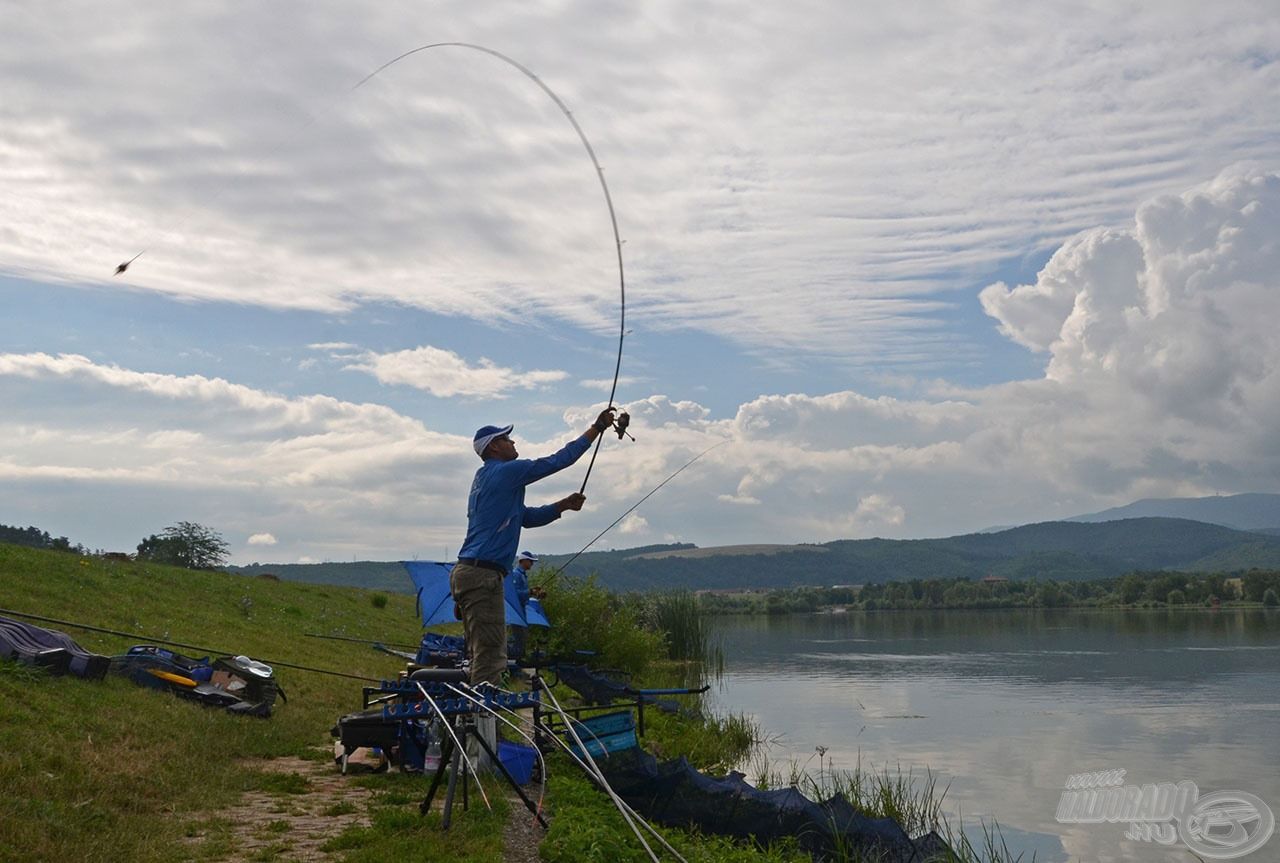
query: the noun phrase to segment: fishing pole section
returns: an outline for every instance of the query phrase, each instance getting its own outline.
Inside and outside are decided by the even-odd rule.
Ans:
[[[616,212],[604,171],[588,138],[567,104],[532,70],[500,51],[474,43],[452,41],[427,44],[406,51],[379,66],[354,84],[348,92],[355,93],[390,68],[410,57],[435,49],[450,48],[464,49],[492,56],[518,71],[534,83],[557,107],[572,127],[591,161],[603,195],[610,222],[616,255],[619,297],[619,330],[616,360],[607,406],[614,407],[620,373],[626,329],[626,283],[622,249],[623,241],[620,236]],[[596,441],[579,492],[584,493],[602,443],[602,434]],[[631,436],[627,430],[630,418],[624,411],[618,417],[614,425],[620,439]],[[146,247],[117,266],[114,275],[120,276],[151,247]],[[315,122],[314,116],[307,126]]]
[[[600,539],[657,492],[681,473],[713,450],[729,442],[727,438],[705,449],[685,463],[642,497],[614,520],[547,577],[547,583],[553,581],[563,573],[565,569],[590,548]],[[626,422],[619,431],[620,439],[626,428]],[[628,416],[624,413],[619,416],[619,421]]]

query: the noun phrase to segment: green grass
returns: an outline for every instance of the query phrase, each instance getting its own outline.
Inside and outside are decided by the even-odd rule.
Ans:
[[[289,698],[269,720],[231,716],[111,676],[101,682],[50,676],[13,663],[0,663],[0,787],[0,860],[155,861],[218,859],[233,851],[230,831],[208,829],[204,843],[183,837],[253,788],[303,795],[306,779],[267,773],[257,766],[264,759],[286,756],[328,760],[329,732],[337,717],[359,707],[361,682],[277,667],[277,675]],[[374,608],[367,591],[110,561],[0,544],[0,607],[215,648],[219,651],[379,678],[393,677],[403,662],[362,645],[304,637],[309,632],[414,643],[419,633],[412,597],[391,595],[385,608]],[[111,654],[145,642],[44,624],[64,631],[89,650]],[[403,859],[442,859],[451,854],[454,836],[428,831],[415,840],[419,850]]]
[[[277,675],[288,696],[269,720],[232,716],[112,677],[100,682],[53,676],[7,661],[0,667],[0,861],[219,861],[237,854],[237,835],[227,813],[247,791],[268,792],[274,804],[258,834],[279,838],[256,854],[263,860],[285,849],[291,839],[281,826],[313,787],[308,778],[266,770],[266,760],[289,756],[327,764],[335,719],[360,707],[362,682],[283,668],[285,662],[376,678],[393,678],[404,662],[360,644],[305,637],[311,633],[415,644],[420,634],[411,596],[96,559],[0,544],[0,607],[202,646],[277,663]],[[502,826],[512,812],[491,780],[492,813],[474,795],[469,812],[456,807],[450,831],[440,831],[440,815],[419,816],[417,806],[427,788],[423,777],[392,773],[347,777],[350,786],[373,790],[372,800],[328,807],[334,817],[367,810],[373,825],[348,828],[324,849],[338,861],[465,861],[496,863],[502,859]],[[553,827],[539,850],[544,861],[645,860],[639,844],[608,801],[565,759],[552,759],[547,804]],[[741,763],[763,734],[747,716],[704,716],[696,698],[685,698],[691,714],[680,718],[646,709],[647,745],[664,757],[686,756],[699,769],[720,773]],[[766,849],[673,831],[663,831],[689,861],[796,863],[809,858],[789,843]],[[87,649],[111,655],[147,638],[129,639],[46,624],[65,631]],[[694,685],[695,667],[684,663],[648,663],[647,685]],[[652,633],[624,633],[629,640],[615,655],[656,654],[663,640]],[[625,612],[605,618],[582,612],[582,625],[612,632]],[[900,813],[931,805],[907,800],[906,788],[898,790]],[[612,601],[589,592],[583,610]]]
[[[598,791],[565,759],[557,757],[552,760],[553,775],[549,785],[548,797],[555,801],[556,817],[540,850],[542,859],[551,863],[641,863],[650,859],[608,797]],[[790,842],[769,849],[760,849],[748,844],[736,844],[720,837],[690,835],[684,832],[657,827],[662,835],[691,863],[809,863],[810,855],[800,851]],[[673,859],[646,833],[645,838],[663,860]]]

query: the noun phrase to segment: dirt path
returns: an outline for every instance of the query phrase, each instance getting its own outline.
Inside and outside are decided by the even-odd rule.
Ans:
[[[288,793],[282,790],[246,792],[237,804],[219,813],[219,820],[231,824],[230,850],[219,859],[225,863],[249,863],[266,860],[306,863],[339,860],[343,852],[325,852],[322,846],[350,827],[370,825],[368,812],[375,792],[351,782],[351,775],[343,776],[331,761],[310,761],[294,757],[252,762],[253,770],[281,776],[286,787],[290,776],[305,780],[305,793]],[[503,863],[538,863],[537,847],[545,833],[515,794],[508,795],[511,815],[504,828]],[[197,833],[186,840],[196,846],[211,838],[207,833]],[[368,771],[372,766],[353,761],[351,772]],[[443,794],[435,802],[436,809],[443,805]]]
[[[511,811],[504,829],[503,863],[538,863],[539,859],[537,847],[545,836],[545,830],[539,825],[518,796],[512,793],[506,797]],[[536,786],[526,786],[526,793],[537,794]]]
[[[231,852],[223,859],[231,863],[247,863],[268,858],[283,861],[322,861],[336,858],[320,849],[324,844],[352,825],[369,825],[368,808],[374,792],[353,784],[348,776],[341,775],[332,762],[319,762],[293,758],[281,758],[252,763],[261,772],[300,777],[306,780],[306,793],[282,793],[278,791],[253,791],[245,793],[237,804],[218,814],[232,826]],[[205,837],[196,835],[191,841],[202,841]]]

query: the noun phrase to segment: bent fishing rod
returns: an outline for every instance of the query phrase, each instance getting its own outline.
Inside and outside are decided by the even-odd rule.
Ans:
[[[182,643],[175,641],[100,627],[7,609],[0,608],[0,615],[7,615],[94,632],[122,637],[143,642],[166,645],[213,655],[236,656],[237,652]],[[306,666],[256,656],[257,660],[268,665],[362,681],[380,683],[381,679]]]
[[[729,442],[727,438],[704,450],[684,464],[641,498],[587,543],[551,574],[548,578],[548,582],[555,579],[571,564],[614,527],[663,487],[686,469],[711,451]]]
[[[390,67],[409,57],[437,48],[461,48],[484,53],[500,60],[519,71],[539,87],[554,103],[571,125],[589,156],[598,178],[610,219],[617,257],[620,304],[618,348],[613,378],[607,406],[613,408],[620,375],[620,368],[626,331],[626,295],[622,245],[616,213],[603,169],[587,136],[566,104],[541,78],[528,68],[500,51],[477,44],[465,42],[438,42],[417,47],[398,55],[375,69],[355,84],[349,92],[354,93]],[[583,495],[602,442],[603,435],[598,435],[579,493]],[[115,274],[120,275],[147,250],[143,249],[131,258],[117,266]],[[620,440],[626,432],[626,422],[617,428]]]

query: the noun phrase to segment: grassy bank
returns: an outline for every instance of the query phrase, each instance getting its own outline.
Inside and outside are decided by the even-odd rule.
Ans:
[[[314,789],[315,779],[268,770],[270,760],[300,757],[328,771],[331,727],[337,717],[359,707],[362,682],[276,667],[288,699],[269,720],[254,720],[204,708],[114,677],[99,682],[50,675],[10,662],[0,662],[0,822],[0,860],[144,861],[273,859],[293,847],[287,817]],[[344,588],[114,561],[0,544],[0,607],[213,648],[219,651],[379,678],[394,677],[403,661],[357,644],[306,637],[309,632],[414,644],[420,632],[411,597]],[[423,778],[394,773],[346,778],[351,788],[373,792],[363,804],[369,824],[351,825],[320,849],[336,860],[502,860],[502,825],[511,814],[497,786],[490,786],[495,812],[474,805],[444,834],[435,815],[420,819],[415,806],[426,790]],[[658,751],[689,752],[707,764],[733,759],[751,740],[734,720],[695,722],[662,716],[651,720]],[[578,832],[577,797],[608,803],[565,763],[557,764],[548,802],[556,824],[550,859],[603,860],[593,837]],[[630,632],[606,626],[626,636],[601,640],[605,655],[641,670],[662,652],[662,638],[640,628]],[[278,820],[266,820],[257,851],[246,852],[234,808],[250,793],[265,794]],[[690,860],[758,859],[721,841],[683,838]],[[66,631],[86,649],[112,655],[144,641],[49,625]],[[602,629],[601,611],[580,608],[579,631]],[[614,604],[614,597],[587,590],[578,602]],[[607,623],[633,625],[632,612],[620,607]]]
[[[236,850],[234,826],[221,814],[255,789],[273,795],[282,813],[308,788],[304,777],[287,780],[265,769],[266,760],[293,756],[326,765],[330,758],[328,731],[338,716],[359,707],[361,682],[277,668],[288,698],[267,721],[231,716],[111,677],[101,682],[51,676],[8,662],[0,667],[0,860],[155,861],[228,859]],[[378,595],[365,591],[143,565],[0,545],[0,607],[160,637],[230,652],[378,678],[394,676],[402,661],[359,645],[305,637],[310,632],[416,643],[419,631],[411,597]],[[362,781],[377,785],[368,813],[377,823],[397,825],[385,835],[347,836],[334,859],[371,859],[395,848],[399,860],[500,859],[501,832],[475,818],[472,838],[463,829],[443,835],[407,804],[407,777],[377,776]],[[122,652],[137,640],[64,629],[86,649],[109,654]],[[287,850],[291,837],[281,834],[276,850]],[[412,793],[421,797],[419,779]]]
[[[488,863],[503,860],[503,825],[527,814],[506,804],[500,787],[491,782],[492,813],[475,803],[442,833],[438,814],[420,818],[416,805],[426,791],[423,777],[395,774],[335,777],[329,731],[336,718],[359,707],[362,682],[280,667],[286,662],[378,679],[394,677],[403,661],[357,643],[309,638],[308,632],[414,644],[420,632],[411,596],[115,561],[0,544],[0,607],[187,643],[274,662],[288,699],[269,720],[258,720],[207,709],[114,677],[99,682],[53,676],[10,662],[0,662],[0,859],[7,861],[229,861],[277,859],[302,848],[296,820],[327,784],[335,795],[319,815],[346,820],[311,852],[338,861],[470,861]],[[691,665],[661,657],[707,651],[705,632],[682,597],[674,598],[655,615],[630,599],[567,580],[548,594],[547,607],[560,626],[550,634],[563,649],[588,641],[605,663],[630,669],[642,685],[675,686],[691,684]],[[553,826],[539,849],[544,861],[644,860],[639,844],[608,801],[568,761],[552,757],[548,804]],[[718,773],[744,763],[763,733],[746,717],[702,715],[696,699],[688,699],[692,715],[674,716],[647,710],[647,747],[662,757],[685,756],[700,769]],[[689,861],[801,861],[809,858],[788,843],[765,849],[672,831],[663,831]],[[90,650],[111,655],[145,641],[54,626]],[[281,774],[276,765],[294,758],[309,769]],[[682,634],[676,644],[653,620],[664,619]],[[246,801],[257,808],[255,824],[246,830]]]

